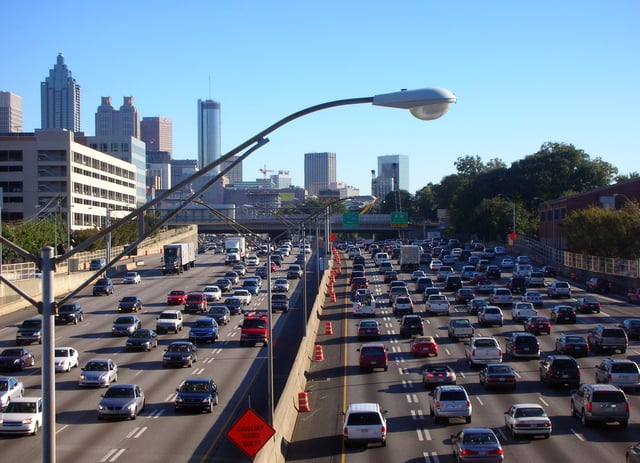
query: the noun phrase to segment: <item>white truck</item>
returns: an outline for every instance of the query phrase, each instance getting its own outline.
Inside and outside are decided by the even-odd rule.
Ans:
[[[374,296],[369,289],[361,288],[356,291],[353,302],[353,312],[354,316],[359,317],[375,317],[376,302]]]
[[[534,307],[532,303],[526,302],[516,302],[511,311],[513,321],[522,321],[527,319],[531,317],[537,316],[537,311]]]
[[[178,243],[172,243],[163,246],[162,269],[162,275],[173,274],[179,274],[189,270],[195,266],[196,254],[196,242],[180,242]]]
[[[230,237],[225,237],[225,265],[233,264],[244,261],[246,256],[246,242],[244,236],[234,236]]]
[[[425,310],[426,314],[431,315],[449,315],[450,309],[450,304],[446,296],[441,294],[433,294],[428,296],[427,300],[425,303]]]
[[[416,245],[401,245],[400,250],[399,261],[400,271],[406,273],[410,273],[414,271],[419,269],[420,265],[420,261],[421,247]]]
[[[484,365],[492,363],[502,363],[502,350],[494,337],[490,336],[473,336],[465,347],[465,357],[470,367],[477,365]]]

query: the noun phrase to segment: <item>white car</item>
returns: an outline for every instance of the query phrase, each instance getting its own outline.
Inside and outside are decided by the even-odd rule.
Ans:
[[[509,257],[506,257],[501,260],[500,267],[504,269],[509,268],[513,268],[514,266],[514,261],[513,259]]]
[[[17,378],[13,377],[0,377],[0,410],[4,409],[8,404],[12,400],[22,397],[24,393],[24,386],[22,382]]]
[[[521,301],[530,303],[537,307],[541,307],[543,304],[543,298],[541,293],[536,291],[527,291],[523,294],[522,299],[523,300]]]
[[[123,283],[126,284],[139,284],[141,281],[141,277],[139,273],[137,272],[128,272],[124,275],[123,279]]]
[[[438,271],[443,264],[443,262],[439,259],[432,259],[429,265],[429,269],[432,271]]]
[[[79,366],[79,356],[78,352],[75,348],[71,347],[56,347],[54,351],[54,356],[55,372],[70,372],[72,368],[75,368]]]
[[[258,256],[252,255],[247,258],[247,265],[250,266],[258,266],[260,262],[260,260]]]
[[[11,400],[0,416],[0,434],[14,434],[37,435],[42,425],[43,415],[43,402],[41,397],[19,397]]]
[[[235,289],[233,293],[233,297],[239,298],[245,306],[250,304],[252,299],[252,295],[251,294],[248,290],[244,289]]]
[[[214,285],[209,285],[204,287],[203,291],[202,291],[206,298],[207,298],[207,302],[215,302],[220,301],[222,297],[222,293],[219,287]]]
[[[543,407],[535,403],[522,403],[520,404],[513,404],[504,414],[505,425],[507,430],[511,432],[513,439],[521,435],[541,435],[547,438],[551,437],[552,427],[551,421]]]
[[[272,291],[275,292],[288,292],[290,288],[290,284],[288,280],[285,278],[276,278],[273,283],[273,286]]]

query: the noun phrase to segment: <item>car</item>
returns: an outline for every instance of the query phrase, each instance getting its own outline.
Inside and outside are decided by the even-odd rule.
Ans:
[[[93,296],[106,295],[112,295],[114,291],[113,283],[111,278],[99,278],[94,285],[92,291]]]
[[[41,397],[17,397],[12,399],[0,415],[0,434],[14,434],[37,435],[43,423],[43,402]]]
[[[448,384],[455,385],[457,381],[457,376],[453,369],[448,365],[442,365],[428,364],[422,372],[422,377],[423,387],[426,389],[434,387],[438,385],[444,385]]]
[[[33,317],[23,320],[22,322],[18,327],[16,335],[16,344],[18,345],[37,343],[42,345],[42,324],[43,322],[41,317]]]
[[[509,355],[514,359],[521,358],[532,359],[530,358],[538,359],[540,356],[540,346],[537,337],[531,333],[513,332],[507,339],[505,346],[505,353]]]
[[[139,273],[137,272],[126,272],[123,278],[123,283],[126,284],[139,284],[141,281],[141,277]]]
[[[496,256],[502,256],[506,254],[506,248],[502,246],[498,246],[494,247],[494,252]]]
[[[247,258],[247,265],[250,266],[258,266],[260,262],[260,260],[258,256],[256,255],[252,255]]]
[[[246,273],[246,267],[244,263],[240,262],[235,264],[232,267],[232,271],[236,272],[239,276],[244,276]]]
[[[185,304],[188,292],[186,290],[176,289],[177,290],[172,290],[168,293],[167,298],[167,305],[183,305]]]
[[[388,368],[388,356],[386,347],[381,343],[364,343],[357,350],[359,353],[359,365],[360,371],[372,371],[375,369],[382,369],[387,372]]]
[[[353,258],[353,265],[365,265],[365,257],[361,255],[358,255]]]
[[[471,280],[472,277],[475,272],[475,266],[473,265],[464,265],[460,271],[460,275],[463,280]]]
[[[239,279],[240,281],[239,275],[238,273],[232,270],[230,271],[226,271],[223,276],[223,277],[228,279],[233,283],[231,284],[235,285],[239,284]]]
[[[136,384],[114,384],[109,387],[102,396],[97,408],[98,419],[115,418],[122,418],[135,420],[137,416],[145,408],[145,397],[141,388]]]
[[[381,335],[381,330],[379,322],[376,320],[369,319],[361,321],[358,325],[357,338],[359,341],[371,339],[375,340],[379,340]]]
[[[452,254],[446,254],[448,255],[444,255],[441,260],[442,260],[443,265],[454,265],[458,259],[458,256],[456,256]]]
[[[417,282],[417,280],[421,277],[426,277],[426,275],[424,271],[419,269],[418,270],[414,270],[411,275],[411,279],[413,282]]]
[[[229,310],[232,314],[236,315],[242,313],[242,309],[245,304],[243,299],[239,297],[233,296],[225,298],[223,303]]]
[[[290,264],[290,265],[286,272],[286,278],[289,279],[298,279],[302,278],[303,274],[303,270],[300,264]]]
[[[595,375],[595,383],[613,384],[625,390],[629,389],[634,390],[640,389],[640,369],[635,361],[628,359],[621,359],[605,358],[596,366]]]
[[[485,272],[487,279],[492,279],[499,280],[501,277],[501,271],[499,266],[497,265],[488,265]]]
[[[66,303],[59,306],[54,316],[55,323],[60,324],[70,324],[68,323],[76,324],[84,320],[84,312],[81,304],[77,303]]]
[[[183,329],[183,313],[179,310],[163,310],[158,316],[156,320],[156,326],[155,330],[157,334],[172,331],[176,333],[176,334]]]
[[[504,322],[504,318],[502,310],[497,306],[489,305],[482,308],[478,313],[478,323],[482,326],[489,326],[494,325],[503,326]]]
[[[93,259],[90,261],[89,268],[90,271],[95,271],[100,270],[104,267],[106,266],[106,259],[102,258],[96,258],[98,259]]]
[[[578,389],[574,391],[571,397],[571,416],[577,417],[581,419],[583,426],[589,426],[594,422],[618,422],[622,428],[627,428],[630,412],[630,404],[624,392],[619,388],[610,384],[581,384]]]
[[[219,394],[217,385],[212,378],[192,377],[184,380],[176,390],[177,394],[175,400],[175,412],[200,412],[212,413],[214,406],[218,405],[219,401]]]
[[[626,332],[628,339],[640,339],[640,318],[628,318],[618,325],[621,328]]]
[[[618,351],[623,354],[626,353],[628,345],[628,339],[626,333],[622,328],[609,326],[610,325],[597,325],[588,332],[587,341],[589,344],[592,352],[596,353],[605,352],[610,352],[612,353]]]
[[[581,381],[581,371],[577,362],[573,357],[566,355],[548,355],[539,362],[539,369],[540,381],[551,387],[555,385],[567,385],[572,388],[578,387]]]
[[[505,286],[514,294],[518,293],[523,294],[525,293],[529,284],[529,281],[527,277],[515,275],[508,279]]]
[[[503,269],[512,269],[514,266],[514,261],[512,258],[506,257],[502,259],[500,263],[500,268]]]
[[[555,267],[548,265],[541,267],[541,271],[543,272],[544,277],[552,278],[556,278],[557,276],[557,272]]]
[[[500,463],[504,461],[504,453],[501,445],[494,431],[490,428],[464,428],[451,437],[452,452],[455,460],[460,463],[469,462],[480,461],[484,463]]]
[[[445,282],[448,276],[454,275],[455,273],[453,267],[449,265],[443,265],[437,270],[436,275],[436,280],[439,282]]]
[[[411,353],[415,356],[438,356],[438,344],[433,336],[420,336],[412,339],[410,343],[410,347]]]
[[[149,351],[153,348],[156,348],[158,345],[158,339],[157,334],[154,330],[148,329],[138,329],[131,333],[125,344],[126,351],[133,351],[138,350]]]
[[[482,283],[486,283],[491,285],[493,289],[493,284],[490,284],[489,280],[485,272],[476,270],[472,275],[470,281],[470,283],[477,286],[478,285]]]
[[[475,334],[475,329],[472,325],[470,320],[463,318],[454,318],[449,321],[447,329],[448,338],[456,341],[462,338],[470,338]]]
[[[434,286],[433,281],[430,277],[421,277],[417,279],[415,286],[415,291],[416,293],[423,294],[426,288],[432,287]]]
[[[604,294],[609,294],[611,287],[611,283],[608,279],[600,277],[589,278],[586,282],[586,291]]]
[[[188,337],[189,341],[195,344],[202,342],[215,342],[219,337],[219,328],[216,320],[210,317],[198,317],[191,327]]]
[[[289,305],[290,301],[287,294],[279,293],[275,293],[271,295],[271,309],[273,313],[279,310],[286,314],[289,310]]]
[[[538,270],[533,270],[530,275],[528,285],[531,287],[544,287],[545,285],[545,279],[544,274],[542,271]]]
[[[512,293],[508,288],[502,287],[494,287],[492,292],[489,296],[489,301],[490,305],[499,306],[511,306],[513,302],[513,298]]]
[[[626,448],[626,452],[625,461],[628,463],[640,463],[640,442]]]
[[[392,263],[389,261],[382,261],[378,267],[378,272],[380,275],[384,275],[388,271],[393,271],[394,269]]]
[[[246,290],[252,295],[258,295],[260,291],[261,287],[261,283],[257,280],[251,279],[245,279],[242,284],[241,288]]]
[[[444,291],[457,291],[462,288],[463,284],[461,277],[457,275],[449,275],[445,278]],[[472,288],[464,288],[467,290]]]
[[[578,310],[582,313],[601,313],[601,304],[596,298],[587,296],[588,297],[582,297],[578,299],[576,306]]]
[[[483,308],[489,305],[488,299],[476,298],[469,301],[468,300],[467,307],[467,313],[474,315],[481,311]]]
[[[136,296],[125,296],[119,301],[118,308],[118,312],[138,312],[142,311],[143,307],[140,297]]]
[[[207,305],[208,303],[206,295],[201,291],[194,291],[188,293],[186,301],[183,309],[185,313],[203,313],[207,311]]]
[[[245,306],[249,305],[251,303],[252,299],[252,295],[250,291],[246,289],[235,289],[233,293],[233,296],[240,299]]]
[[[273,282],[272,292],[288,292],[290,288],[290,284],[288,280],[285,278],[275,278]]]
[[[54,352],[54,363],[56,372],[70,372],[72,368],[79,367],[79,355],[78,350],[72,347],[55,347]]]
[[[511,434],[514,439],[524,436],[533,436],[540,435],[545,438],[549,438],[552,432],[552,424],[550,419],[544,408],[540,405],[536,403],[518,403],[511,406],[504,414],[505,427]]]
[[[412,314],[414,310],[414,304],[410,296],[404,295],[399,295],[393,299],[393,315],[396,316],[404,315],[408,314]]]
[[[81,368],[81,373],[79,379],[79,387],[95,386],[98,387],[108,387],[112,382],[117,382],[118,372],[117,364],[111,358],[93,358],[87,362],[83,368]]]
[[[11,400],[19,398],[24,395],[24,386],[22,382],[17,378],[9,376],[0,376],[0,411],[4,409],[8,404]]]
[[[473,409],[470,399],[466,390],[462,385],[439,385],[429,394],[431,398],[430,403],[430,415],[432,416],[434,424],[439,424],[444,421],[448,422],[452,418],[463,418],[466,423],[470,423]]]
[[[383,277],[383,283],[385,284],[389,284],[393,281],[399,280],[398,279],[398,272],[394,270],[389,270],[391,271],[386,271]]]
[[[438,271],[443,264],[442,260],[438,259],[432,259],[430,263],[429,264],[429,270],[434,271]]]
[[[536,334],[540,334],[545,333],[550,335],[551,331],[551,324],[548,318],[543,316],[536,316],[534,317],[530,317],[523,322],[524,331],[529,333]]]
[[[541,293],[537,291],[530,290],[524,292],[522,296],[522,301],[530,303],[535,307],[543,307],[543,297]]]
[[[355,444],[360,444],[379,443],[382,447],[386,446],[387,426],[385,415],[388,412],[382,409],[378,403],[353,403],[348,406],[344,416],[343,427],[343,440],[345,447]]]
[[[28,367],[35,366],[35,357],[28,349],[21,347],[13,347],[11,348],[7,348],[0,352],[0,371],[17,370],[21,371]]]
[[[123,315],[118,317],[117,317],[115,321],[113,322],[111,332],[112,336],[127,336],[132,334],[135,330],[140,329],[142,324],[140,318],[136,315]]]
[[[222,293],[228,292],[229,291],[233,288],[233,284],[231,280],[228,278],[218,278],[214,283],[214,285],[218,287]]]
[[[553,280],[547,287],[547,295],[552,298],[558,298],[562,297],[571,298],[571,288],[568,282],[563,281]]]
[[[211,318],[215,319],[218,325],[227,325],[230,321],[231,314],[230,311],[226,305],[219,304],[217,305],[213,305],[209,307],[209,310],[206,315]]]
[[[196,345],[191,342],[185,341],[174,341],[166,348],[163,356],[162,363],[162,367],[192,367],[192,364],[197,362],[197,350]]]
[[[552,308],[550,315],[551,322],[559,324],[560,323],[576,323],[577,318],[575,309],[573,306],[565,305],[557,305]]]
[[[211,302],[219,302],[222,298],[222,293],[221,289],[217,286],[213,285],[206,285],[202,291],[206,298],[208,303]]]
[[[464,287],[457,290],[455,299],[457,303],[463,304],[467,304],[468,302],[476,297],[476,295],[473,289],[473,288]]]
[[[475,293],[478,294],[490,294],[492,293],[494,288],[493,284],[489,281],[485,279],[486,280],[480,281],[478,281],[475,285]]]
[[[586,339],[580,335],[568,333],[563,333],[556,339],[555,346],[555,351],[560,354],[569,355],[575,357],[589,356],[590,348]]]
[[[517,377],[513,369],[507,363],[491,363],[486,365],[479,371],[479,383],[483,386],[485,390],[491,388],[506,388],[513,391],[516,389],[517,381]]]

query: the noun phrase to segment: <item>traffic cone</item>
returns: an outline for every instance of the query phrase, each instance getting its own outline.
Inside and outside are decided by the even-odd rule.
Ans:
[[[330,302],[337,302],[337,299],[336,294],[333,290],[330,294]]]
[[[326,360],[324,358],[323,349],[321,345],[316,345],[315,348],[315,355],[314,360],[317,361],[322,361]]]
[[[309,412],[310,410],[308,399],[308,394],[305,392],[300,392],[298,395],[298,411],[301,412]]]
[[[326,321],[328,322],[325,322],[325,335],[332,335],[333,333],[332,324],[330,321]]]

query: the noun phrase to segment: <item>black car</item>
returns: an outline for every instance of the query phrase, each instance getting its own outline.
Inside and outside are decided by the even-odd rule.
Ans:
[[[566,305],[557,305],[552,308],[550,316],[550,320],[555,323],[576,323],[576,312],[574,307]]]
[[[540,372],[540,381],[545,383],[550,387],[554,385],[568,385],[577,388],[580,384],[581,375],[580,368],[577,362],[573,357],[566,355],[548,355],[545,359],[540,361],[539,374]]]
[[[19,347],[17,348],[7,348],[0,353],[0,370],[4,371],[9,370],[22,370],[26,367],[35,365],[35,360],[33,354],[28,349]]]
[[[136,296],[125,296],[120,300],[118,307],[118,312],[138,312],[142,311],[142,303],[140,298]]]
[[[242,299],[241,299],[237,297],[227,297],[224,301],[224,305],[228,308],[232,315],[233,314],[240,314],[242,313],[243,303]]]
[[[137,329],[130,335],[126,342],[125,346],[127,351],[142,350],[146,351],[150,351],[152,348],[156,348],[158,344],[158,340],[157,335],[155,331],[150,329]]]
[[[193,363],[197,362],[197,349],[195,344],[187,341],[173,341],[165,350],[162,362],[163,367],[185,367],[183,366],[191,367]]]
[[[59,306],[55,314],[55,323],[66,324],[71,323],[76,324],[84,320],[84,312],[82,306],[78,303],[67,303]]]
[[[629,339],[636,339],[640,338],[640,318],[630,318],[624,320],[619,326],[625,331]]]
[[[113,285],[111,278],[101,278],[96,281],[93,287],[93,296],[106,295],[112,295],[114,290]]]
[[[422,319],[419,315],[409,315],[404,315],[401,320],[400,325],[400,336],[403,338],[410,337],[414,335],[424,336],[424,327]]]
[[[233,286],[233,284],[231,280],[227,278],[219,278],[214,284],[214,285],[219,287],[219,288],[223,293],[231,290]]]
[[[586,287],[587,291],[605,294],[608,294],[611,288],[611,282],[605,278],[597,277],[587,279],[586,283]]]
[[[175,408],[176,412],[189,411],[206,412],[211,413],[214,405],[218,405],[219,400],[217,384],[210,378],[187,378],[176,390],[178,393],[175,400]]]
[[[499,280],[501,277],[501,271],[498,265],[488,265],[486,271],[486,277],[489,279],[495,279]]]
[[[555,267],[551,266],[543,266],[541,270],[543,271],[544,277],[552,278],[556,278],[557,274]]]
[[[226,305],[221,305],[217,304],[219,305],[214,305],[210,306],[209,310],[206,315],[209,317],[214,318],[219,325],[225,325],[229,323],[231,314],[229,310]]]
[[[16,335],[16,345],[35,343],[42,344],[42,332],[43,322],[41,317],[32,317],[24,320],[19,326]]]

